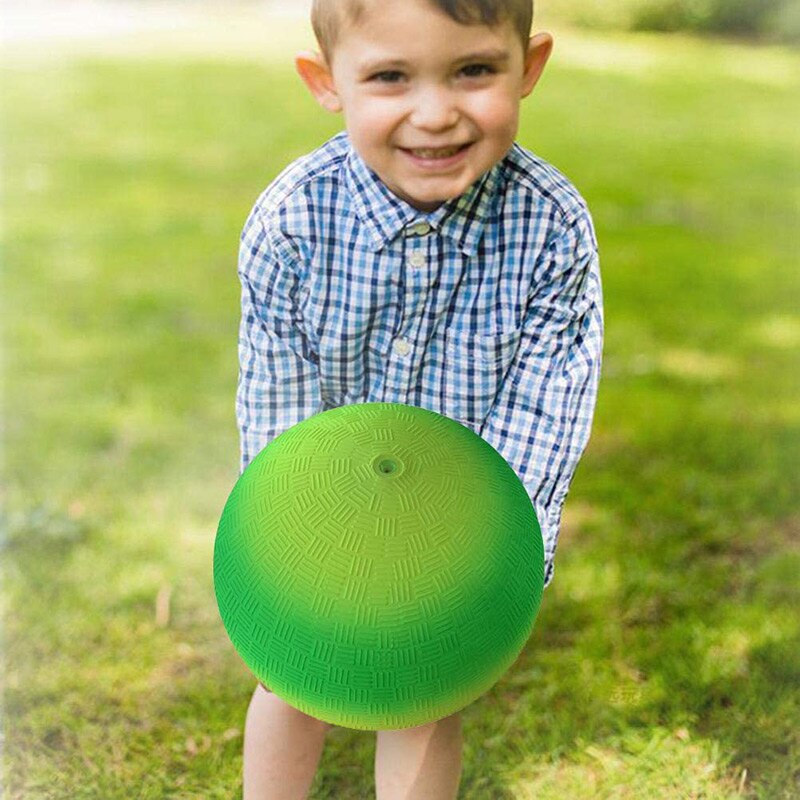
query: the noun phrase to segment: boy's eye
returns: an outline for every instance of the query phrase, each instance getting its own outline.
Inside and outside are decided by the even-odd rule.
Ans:
[[[394,70],[389,71],[381,71],[370,76],[370,80],[382,83],[397,83],[404,77],[402,72]]]
[[[486,75],[494,74],[495,70],[491,65],[487,64],[475,63],[477,64],[470,64],[462,68],[460,72],[467,77],[482,77]]]

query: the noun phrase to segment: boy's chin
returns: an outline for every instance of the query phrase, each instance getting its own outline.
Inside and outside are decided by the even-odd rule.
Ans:
[[[443,204],[462,195],[469,187],[452,186],[438,191],[414,191],[412,187],[407,190],[395,191],[398,196],[410,205],[423,212],[430,213]]]

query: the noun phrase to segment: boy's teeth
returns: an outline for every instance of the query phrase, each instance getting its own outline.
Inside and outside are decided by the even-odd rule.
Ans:
[[[439,158],[446,158],[454,155],[462,149],[461,146],[453,146],[453,147],[433,149],[432,148],[412,149],[411,152],[417,157],[430,159]]]

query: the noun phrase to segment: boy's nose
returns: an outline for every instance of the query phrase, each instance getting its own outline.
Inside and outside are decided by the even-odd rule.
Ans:
[[[411,123],[416,127],[422,129],[436,131],[449,129],[457,123],[459,116],[459,112],[451,94],[446,90],[435,88],[430,88],[417,93],[410,119]]]

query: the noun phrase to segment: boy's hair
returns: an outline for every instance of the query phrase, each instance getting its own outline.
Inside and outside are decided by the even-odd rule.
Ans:
[[[533,0],[426,0],[432,5],[438,8],[454,20],[462,24],[482,24],[492,26],[508,20],[512,23],[523,44],[523,48],[527,48],[533,17]],[[344,20],[356,24],[366,9],[364,0],[312,0],[311,21],[318,43],[329,63]]]

